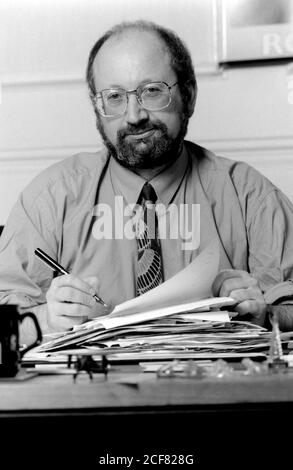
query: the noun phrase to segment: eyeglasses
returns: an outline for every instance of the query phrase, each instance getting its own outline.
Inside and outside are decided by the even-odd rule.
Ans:
[[[127,91],[121,88],[105,89],[98,92],[97,93],[94,99],[99,114],[105,117],[114,117],[123,115],[126,111],[128,103],[128,94],[135,94],[138,102],[144,108],[151,111],[158,111],[168,107],[171,102],[171,89],[178,84],[177,82],[170,86],[164,82],[151,82],[140,86],[136,89]]]

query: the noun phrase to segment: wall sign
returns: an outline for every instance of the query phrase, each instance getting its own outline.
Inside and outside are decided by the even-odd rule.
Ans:
[[[231,62],[263,60],[293,58],[293,0],[219,0],[220,36],[220,63]]]

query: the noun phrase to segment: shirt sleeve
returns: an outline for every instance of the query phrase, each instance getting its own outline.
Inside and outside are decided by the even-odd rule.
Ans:
[[[286,196],[277,190],[271,190],[259,204],[255,211],[248,229],[249,255],[249,262],[250,272],[258,279],[262,289],[264,292],[277,283],[284,281],[293,277],[293,206]]]
[[[56,225],[53,198],[43,192],[39,193],[29,187],[21,195],[12,210],[0,238],[0,304],[14,303],[24,307],[29,307],[41,304],[46,302],[45,294],[51,283],[54,272],[34,255],[34,249],[40,248],[47,252],[50,256],[55,257],[58,249],[57,240],[54,231]]]
[[[259,201],[259,205],[251,219],[251,223],[248,228],[249,248],[249,268],[251,273],[258,281],[263,292],[266,292],[276,284],[293,278],[293,206],[287,197],[278,190],[274,189],[268,193],[264,199]],[[280,323],[282,330],[291,330],[293,327],[293,299],[270,307],[271,314],[274,310],[279,313]]]

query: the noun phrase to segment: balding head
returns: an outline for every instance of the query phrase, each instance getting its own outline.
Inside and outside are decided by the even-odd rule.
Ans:
[[[151,23],[136,22],[119,25],[108,32],[96,43],[90,54],[87,71],[87,77],[97,120],[97,126],[110,154],[122,165],[134,171],[147,172],[148,176],[171,164],[180,155],[190,116],[193,112],[196,93],[196,84],[190,56],[182,41],[173,33]]]
[[[191,58],[188,49],[180,38],[172,31],[150,22],[142,21],[136,21],[134,22],[122,23],[115,26],[104,34],[96,43],[90,52],[87,69],[87,80],[91,98],[93,100],[97,91],[95,81],[95,77],[102,72],[98,67],[96,59],[97,55],[102,51],[102,46],[106,46],[107,41],[109,46],[115,44],[115,40],[117,41],[123,37],[133,38],[132,47],[136,48],[135,39],[140,33],[147,39],[146,33],[157,39],[157,43],[169,54],[169,63],[175,73],[182,98],[184,108],[187,115],[191,116],[193,112],[197,91],[197,85]],[[95,71],[93,66],[95,62],[96,66]]]

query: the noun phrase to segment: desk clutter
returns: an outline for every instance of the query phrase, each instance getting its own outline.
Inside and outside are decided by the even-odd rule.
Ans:
[[[181,361],[175,360],[163,363],[141,363],[141,366],[144,372],[155,372],[158,378],[193,378],[197,379],[208,378],[214,378],[218,379],[225,378],[232,378],[236,376],[245,376],[268,375],[273,373],[288,372],[288,364],[285,360],[281,359],[278,365],[268,360],[261,362],[255,361],[247,357],[236,363],[227,362],[223,359],[219,359],[212,361],[194,361],[196,360]]]
[[[246,358],[256,361],[265,361],[269,357],[275,369],[277,365],[281,369],[283,351],[287,353],[293,332],[280,333],[278,326],[278,318],[273,318],[272,331],[249,322],[240,321],[233,310],[236,301],[229,297],[211,297],[206,286],[211,286],[218,269],[218,247],[216,241],[209,244],[187,267],[165,282],[145,293],[118,305],[109,313],[76,326],[72,330],[45,337],[43,343],[25,356],[25,361],[58,361],[62,356],[67,355],[72,351],[76,354],[89,354],[93,357],[106,357],[109,364],[120,363],[138,363],[143,361],[204,360],[221,360],[239,362]],[[270,300],[275,301],[276,291]]]
[[[87,372],[91,378],[93,373],[102,372],[106,376],[111,364],[144,363],[155,364],[164,361],[167,366],[160,371],[161,376],[173,376],[206,377],[211,373],[226,376],[236,372],[231,363],[241,363],[244,375],[260,373],[284,372],[293,362],[288,361],[292,340],[293,332],[283,333],[279,331],[277,318],[273,318],[273,326],[271,331],[251,323],[232,320],[228,322],[199,320],[191,313],[182,313],[141,323],[105,329],[96,327],[82,335],[62,334],[34,349],[25,356],[24,366],[39,364],[44,366],[44,371],[50,373],[50,368],[46,368],[46,364],[53,367],[61,364],[58,370],[61,374],[62,364],[64,373],[74,373],[76,378],[81,371]],[[74,369],[68,367],[68,363],[75,364]],[[158,372],[154,364],[152,369]],[[208,366],[204,365],[208,360]]]

